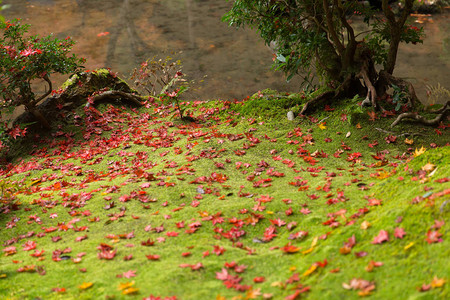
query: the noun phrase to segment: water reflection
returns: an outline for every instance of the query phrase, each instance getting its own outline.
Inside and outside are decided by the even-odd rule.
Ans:
[[[200,98],[241,98],[267,87],[287,91],[298,91],[300,79],[293,80],[290,84],[286,84],[283,75],[270,70],[272,53],[253,30],[237,30],[220,21],[221,16],[230,9],[233,1],[217,0],[32,0],[4,0],[3,4],[10,4],[11,8],[4,12],[6,18],[18,17],[31,24],[33,32],[42,35],[54,32],[56,36],[63,38],[70,35],[78,42],[74,50],[80,55],[87,58],[86,68],[110,67],[115,71],[128,75],[134,67],[144,60],[158,54],[164,57],[173,51],[182,53],[177,56],[183,61],[185,73],[198,80],[208,75],[207,79],[200,90],[191,95]],[[434,24],[426,24],[427,37],[424,45],[413,46],[407,45],[402,47],[397,66],[396,75],[410,78],[417,87],[419,98],[425,99],[425,84],[440,84],[449,88],[450,68],[449,56],[443,48],[442,42],[449,39],[450,26],[448,14],[436,17]],[[55,78],[57,85],[63,79]]]

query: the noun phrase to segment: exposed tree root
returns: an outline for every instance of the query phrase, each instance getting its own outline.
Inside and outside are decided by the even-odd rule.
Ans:
[[[306,102],[302,109],[300,113],[300,115],[305,115],[307,111],[311,109],[311,107],[321,103],[331,98],[335,95],[335,91],[327,91]]]
[[[98,95],[94,96],[92,100],[86,104],[86,107],[90,107],[91,103],[95,103],[97,101],[108,99],[122,99],[127,100],[139,106],[143,106],[143,103],[141,102],[142,98],[133,94],[120,91],[106,91]]]
[[[406,119],[412,119],[417,121],[425,125],[437,125],[450,111],[450,101],[448,101],[444,107],[442,107],[444,108],[437,111],[441,112],[434,118],[429,120],[422,116],[417,113],[410,113],[412,112],[404,113],[400,114],[395,121],[391,124],[391,128],[397,125],[401,120]]]
[[[375,109],[377,109],[377,101],[376,103],[377,96],[377,92],[375,87],[373,83],[372,84],[373,79],[371,79],[371,74],[370,62],[369,60],[365,60],[358,75],[358,77],[362,78],[365,85],[367,89],[367,96],[361,105],[363,106],[370,105]]]

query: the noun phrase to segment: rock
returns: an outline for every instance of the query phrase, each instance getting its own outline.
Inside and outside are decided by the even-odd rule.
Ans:
[[[290,110],[287,114],[287,118],[289,121],[293,121],[295,118],[295,116],[293,112],[291,111]]]
[[[99,69],[91,72],[82,72],[72,75],[61,87],[62,92],[53,96],[50,96],[37,106],[37,108],[44,116],[50,122],[58,117],[64,111],[71,111],[80,106],[84,106],[88,102],[87,97],[91,96],[94,92],[98,92],[102,90],[115,91],[132,95],[132,93],[138,94],[138,92],[129,87],[127,83],[106,69]],[[25,111],[13,123],[29,123],[35,121],[31,114]],[[58,105],[62,105],[62,109],[58,108]]]

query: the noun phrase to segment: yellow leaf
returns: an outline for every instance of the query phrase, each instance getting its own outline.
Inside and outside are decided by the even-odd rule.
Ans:
[[[318,237],[314,237],[312,243],[311,244],[311,248],[315,247],[316,246],[318,241]]]
[[[93,283],[91,282],[83,282],[79,287],[79,289],[84,290],[89,288],[92,287]]]
[[[222,296],[220,294],[216,296],[216,300],[226,300],[226,298]]]
[[[296,266],[291,266],[290,268],[289,266],[289,271],[292,272],[293,272],[297,269]]]
[[[412,139],[405,138],[405,142],[404,140],[405,144],[412,145],[414,142],[414,140]]]
[[[405,249],[403,250],[406,250],[412,247],[415,243],[416,242],[411,242],[403,248]]]
[[[302,251],[302,254],[308,254],[312,252],[314,248],[312,247],[306,250]]]
[[[443,278],[440,279],[435,276],[431,282],[431,287],[434,288],[442,287],[446,282],[447,281]]]
[[[426,150],[422,145],[421,148],[419,150],[416,148],[413,154],[414,157],[417,157],[421,155],[426,152]]]
[[[126,295],[131,294],[137,293],[139,290],[138,288],[130,287],[128,288],[127,288],[123,290],[122,289],[122,294]]]
[[[120,283],[119,284],[119,285],[118,289],[120,290],[124,290],[129,288],[133,286],[135,282],[136,281],[130,281],[132,282]]]
[[[367,290],[362,290],[358,292],[358,295],[362,297],[369,296],[371,293],[371,291]]]
[[[361,225],[361,229],[365,230],[369,228],[371,225],[368,221],[366,221],[366,220],[362,222]]]
[[[390,177],[390,176],[389,172],[382,172],[376,177],[379,179],[384,179]]]
[[[0,278],[6,278],[7,276],[7,274],[0,274]]]
[[[267,214],[271,215],[275,213],[272,211],[267,211],[266,214]]]
[[[36,181],[31,182],[31,186],[33,186],[37,184],[40,184],[41,182],[41,181],[39,178],[38,180],[34,180]]]
[[[428,163],[421,167],[422,170],[427,172],[428,173],[432,171],[433,171],[436,166],[434,164]]]
[[[313,264],[309,269],[304,272],[302,276],[305,277],[311,274],[317,269],[317,265],[315,264]]]
[[[325,130],[327,127],[324,125],[327,123],[323,122],[318,125],[318,126],[321,130]]]
[[[277,287],[284,288],[285,286],[286,285],[282,282],[280,281],[276,281],[271,283],[271,287]]]

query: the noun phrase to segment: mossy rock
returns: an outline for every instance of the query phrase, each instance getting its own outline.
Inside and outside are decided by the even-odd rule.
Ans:
[[[81,106],[85,106],[88,101],[87,98],[96,92],[104,90],[117,91],[128,93],[133,93],[138,94],[138,92],[130,87],[125,81],[118,77],[113,73],[106,69],[98,69],[98,70],[87,72],[82,72],[72,75],[61,87],[62,93],[47,98],[42,104],[38,105],[39,111],[51,122],[65,111],[71,111]],[[27,112],[25,112],[15,120],[15,124],[28,123],[35,121],[33,117]]]
[[[59,102],[65,105],[69,102],[77,102],[78,100],[85,99],[94,93],[103,90],[112,90],[121,91],[127,93],[138,93],[137,91],[132,89],[126,82],[106,69],[99,69],[91,72],[82,72],[71,76],[61,87],[63,91],[61,94],[55,97]]]

